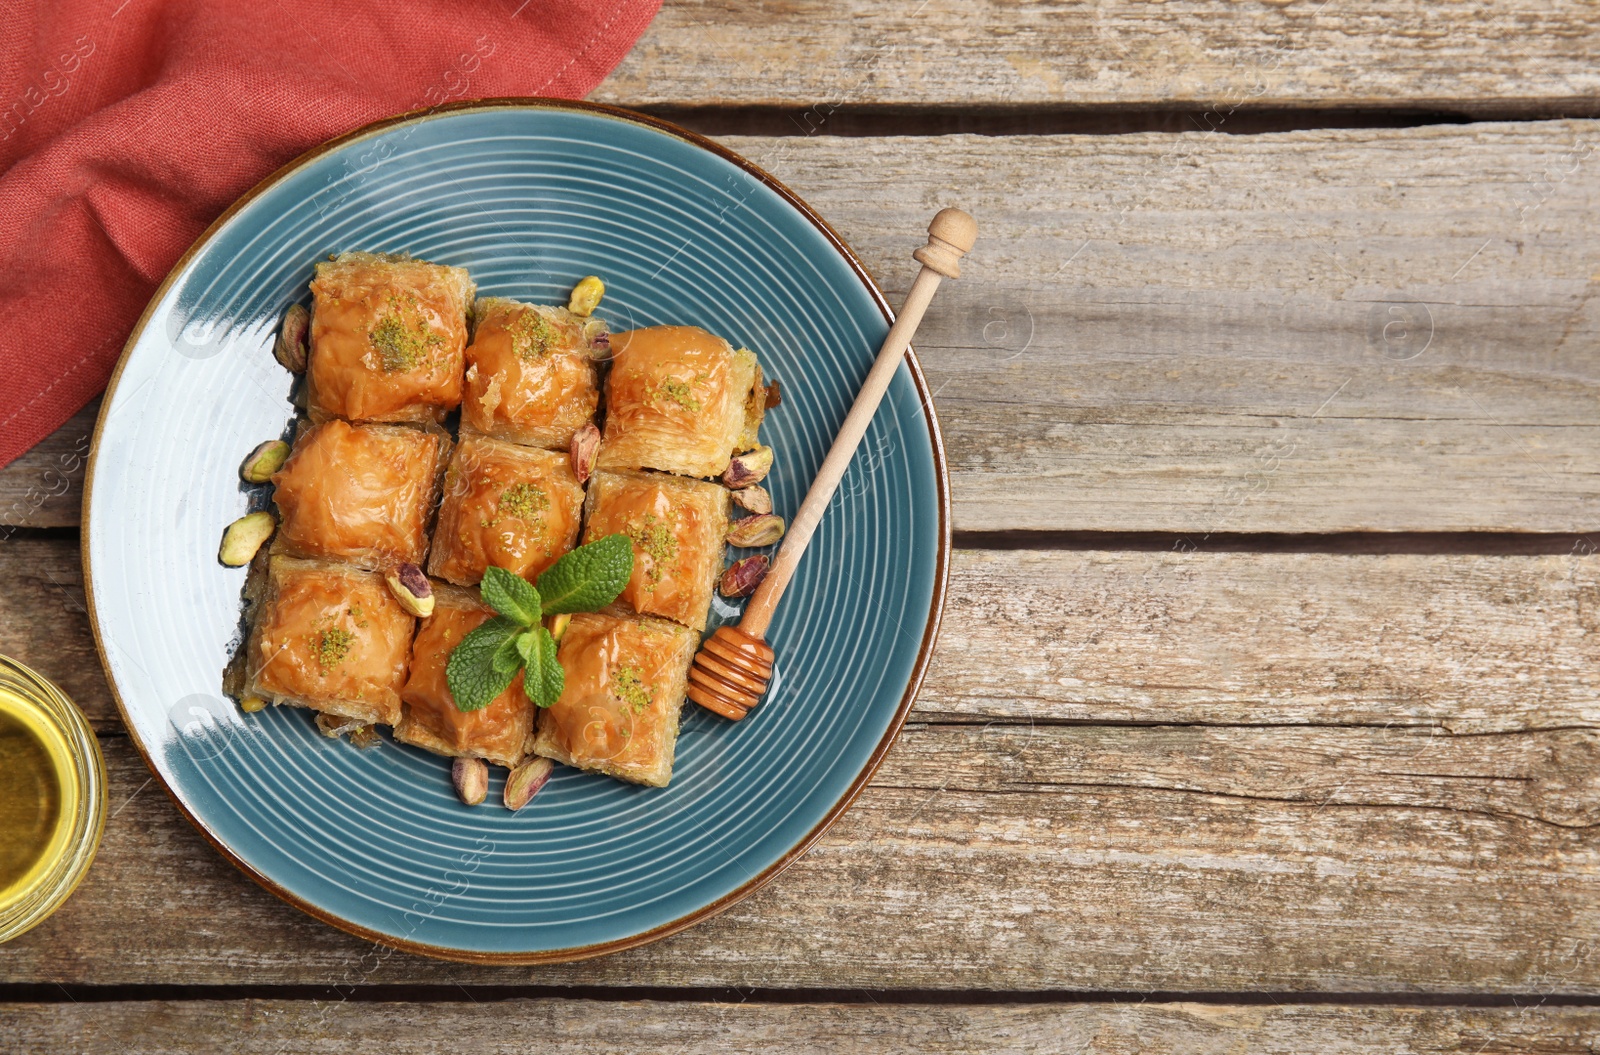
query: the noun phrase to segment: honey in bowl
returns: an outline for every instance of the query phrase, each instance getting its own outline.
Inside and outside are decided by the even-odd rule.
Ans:
[[[99,842],[105,814],[104,769],[97,743],[84,718],[57,688],[24,666],[0,656],[0,942],[29,930],[66,900],[86,872]]]

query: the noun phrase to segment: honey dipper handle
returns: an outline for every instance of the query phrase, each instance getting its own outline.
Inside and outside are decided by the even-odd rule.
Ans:
[[[752,597],[739,624],[741,630],[763,639],[776,607],[897,370],[942,277],[959,278],[959,258],[971,248],[977,232],[974,219],[960,209],[944,209],[930,223],[928,243],[912,255],[923,265],[861,388],[799,510],[795,514],[774,563]]]

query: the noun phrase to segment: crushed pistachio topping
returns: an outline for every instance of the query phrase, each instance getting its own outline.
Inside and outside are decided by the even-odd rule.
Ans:
[[[338,666],[348,655],[355,642],[355,632],[342,627],[329,626],[311,634],[312,650],[320,668],[324,674]]]
[[[402,296],[390,294],[388,298],[388,309],[369,333],[369,343],[378,353],[384,369],[393,372],[413,369],[429,358],[434,349],[443,344],[443,337],[430,329],[415,295],[408,293]]]
[[[678,404],[690,412],[700,412],[702,403],[695,395],[690,384],[678,378],[667,377],[661,379],[657,386],[655,395],[657,400],[669,400]]]
[[[559,335],[555,327],[539,312],[530,308],[523,311],[508,328],[515,354],[525,360],[543,359],[549,355],[559,340]]]
[[[365,628],[369,625],[365,618],[363,611],[360,607],[347,608],[347,613],[355,622],[358,628]]]
[[[491,518],[486,518],[481,522],[483,527],[493,527],[506,518],[515,518],[534,524],[539,521],[543,512],[549,508],[549,499],[544,491],[533,483],[521,482],[508,487],[499,494],[496,505],[496,514]]]
[[[635,714],[640,714],[651,704],[652,692],[649,686],[645,685],[637,669],[631,666],[622,666],[617,669],[611,678],[611,689],[613,694]]]
[[[639,551],[649,556],[651,561],[646,577],[647,588],[652,589],[661,581],[667,565],[678,558],[678,542],[670,527],[660,521],[656,514],[651,513],[644,516],[642,523],[636,522],[630,525],[626,533]]]

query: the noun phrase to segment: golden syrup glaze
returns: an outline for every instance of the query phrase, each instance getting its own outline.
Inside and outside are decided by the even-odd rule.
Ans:
[[[447,684],[446,669],[450,653],[467,634],[494,614],[469,596],[451,598],[455,591],[443,586],[436,591],[437,601],[433,614],[424,620],[412,646],[409,676],[400,694],[405,706],[404,717],[396,730],[396,738],[431,750],[475,756],[510,765],[520,760],[535,723],[535,708],[524,692],[520,674],[505,691],[483,709],[465,712],[458,709]]]
[[[41,737],[37,719],[30,720],[22,700],[12,707],[10,699],[0,698],[0,905],[7,904],[23,894],[45,866],[62,821],[63,777],[56,757]]]
[[[473,341],[466,350],[467,370],[462,408],[464,421],[479,432],[508,440],[564,450],[578,428],[592,421],[599,404],[597,370],[589,355],[582,319],[558,308],[541,308],[496,298],[480,299]]]
[[[698,630],[705,626],[717,577],[721,573],[729,503],[727,490],[716,484],[656,474],[601,471],[590,482],[589,514],[584,535],[586,543],[617,532],[628,535],[633,543],[634,563],[632,575],[618,600],[639,613],[660,616]]]
[[[747,351],[733,349],[725,340],[695,326],[660,326],[618,333],[612,337],[613,364],[606,386],[606,426],[596,465],[605,468],[651,468],[698,477],[715,477],[725,471],[744,431],[746,401],[758,377],[755,357]]]
[[[446,475],[445,494],[434,535],[430,573],[458,585],[475,585],[491,563],[531,580],[577,543],[584,494],[566,454],[523,447],[472,434],[463,434]]]
[[[428,521],[434,505],[442,437],[402,426],[352,425],[336,419],[305,429],[296,439],[291,457],[273,478],[274,499],[281,513],[280,542],[293,555],[351,561],[376,566],[405,562],[420,564],[426,554]]]
[[[399,691],[405,680],[415,620],[398,605],[380,575],[274,557],[272,569],[273,585],[253,641],[251,663],[254,689],[258,694],[289,697],[309,707],[327,706],[331,713],[347,713],[337,703],[357,700],[377,721],[392,725],[400,718]]]
[[[309,412],[315,422],[337,417],[355,421],[415,421],[438,416],[461,403],[467,330],[466,311],[473,286],[465,270],[417,261],[391,259],[364,253],[351,253],[318,265],[311,287],[313,295],[308,376]]]

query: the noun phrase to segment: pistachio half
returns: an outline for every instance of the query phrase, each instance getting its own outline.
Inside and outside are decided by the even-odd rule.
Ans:
[[[772,513],[774,507],[772,498],[769,492],[757,484],[731,491],[732,501],[741,508],[749,512],[757,514]]]
[[[559,642],[567,630],[571,620],[571,614],[563,613],[548,617],[546,621],[546,627],[555,641]]]
[[[731,598],[741,598],[749,596],[766,576],[770,566],[770,559],[762,553],[735,562],[724,571],[719,584],[719,591],[725,596]]]
[[[605,292],[605,285],[598,276],[591,275],[583,277],[574,287],[569,298],[568,311],[574,314],[585,317],[590,316],[598,306]]]
[[[472,806],[480,804],[485,800],[488,789],[488,770],[484,760],[477,758],[456,758],[452,767],[452,779],[456,793],[463,805]]]
[[[782,538],[786,528],[783,518],[771,513],[756,515],[735,520],[728,530],[726,538],[729,544],[743,548],[757,548],[775,543]]]
[[[411,563],[403,563],[385,574],[385,581],[394,597],[407,612],[419,618],[426,618],[434,612],[435,601],[431,585],[420,567]]]
[[[520,810],[536,795],[548,781],[553,769],[553,763],[549,758],[535,757],[514,768],[507,777],[503,795],[504,806],[513,811]]]
[[[731,489],[741,489],[758,483],[766,477],[772,468],[774,457],[773,449],[769,446],[761,445],[737,455],[731,461],[722,478],[723,483]]]
[[[263,443],[253,450],[241,465],[240,474],[245,481],[251,483],[265,483],[283,466],[290,453],[290,445],[280,439]]]
[[[569,453],[573,472],[580,484],[586,482],[591,475],[601,440],[600,430],[593,423],[582,426],[574,434],[569,445]]]
[[[242,712],[247,713],[256,713],[264,710],[267,705],[267,701],[259,696],[250,695],[245,697],[239,701],[239,707]]]
[[[233,522],[225,531],[219,551],[219,559],[224,565],[237,567],[249,564],[260,548],[272,535],[276,528],[276,521],[270,512],[258,511],[246,515]]]
[[[307,369],[310,312],[304,305],[294,304],[287,308],[280,331],[274,346],[274,355],[281,364],[292,373],[301,374]]]

